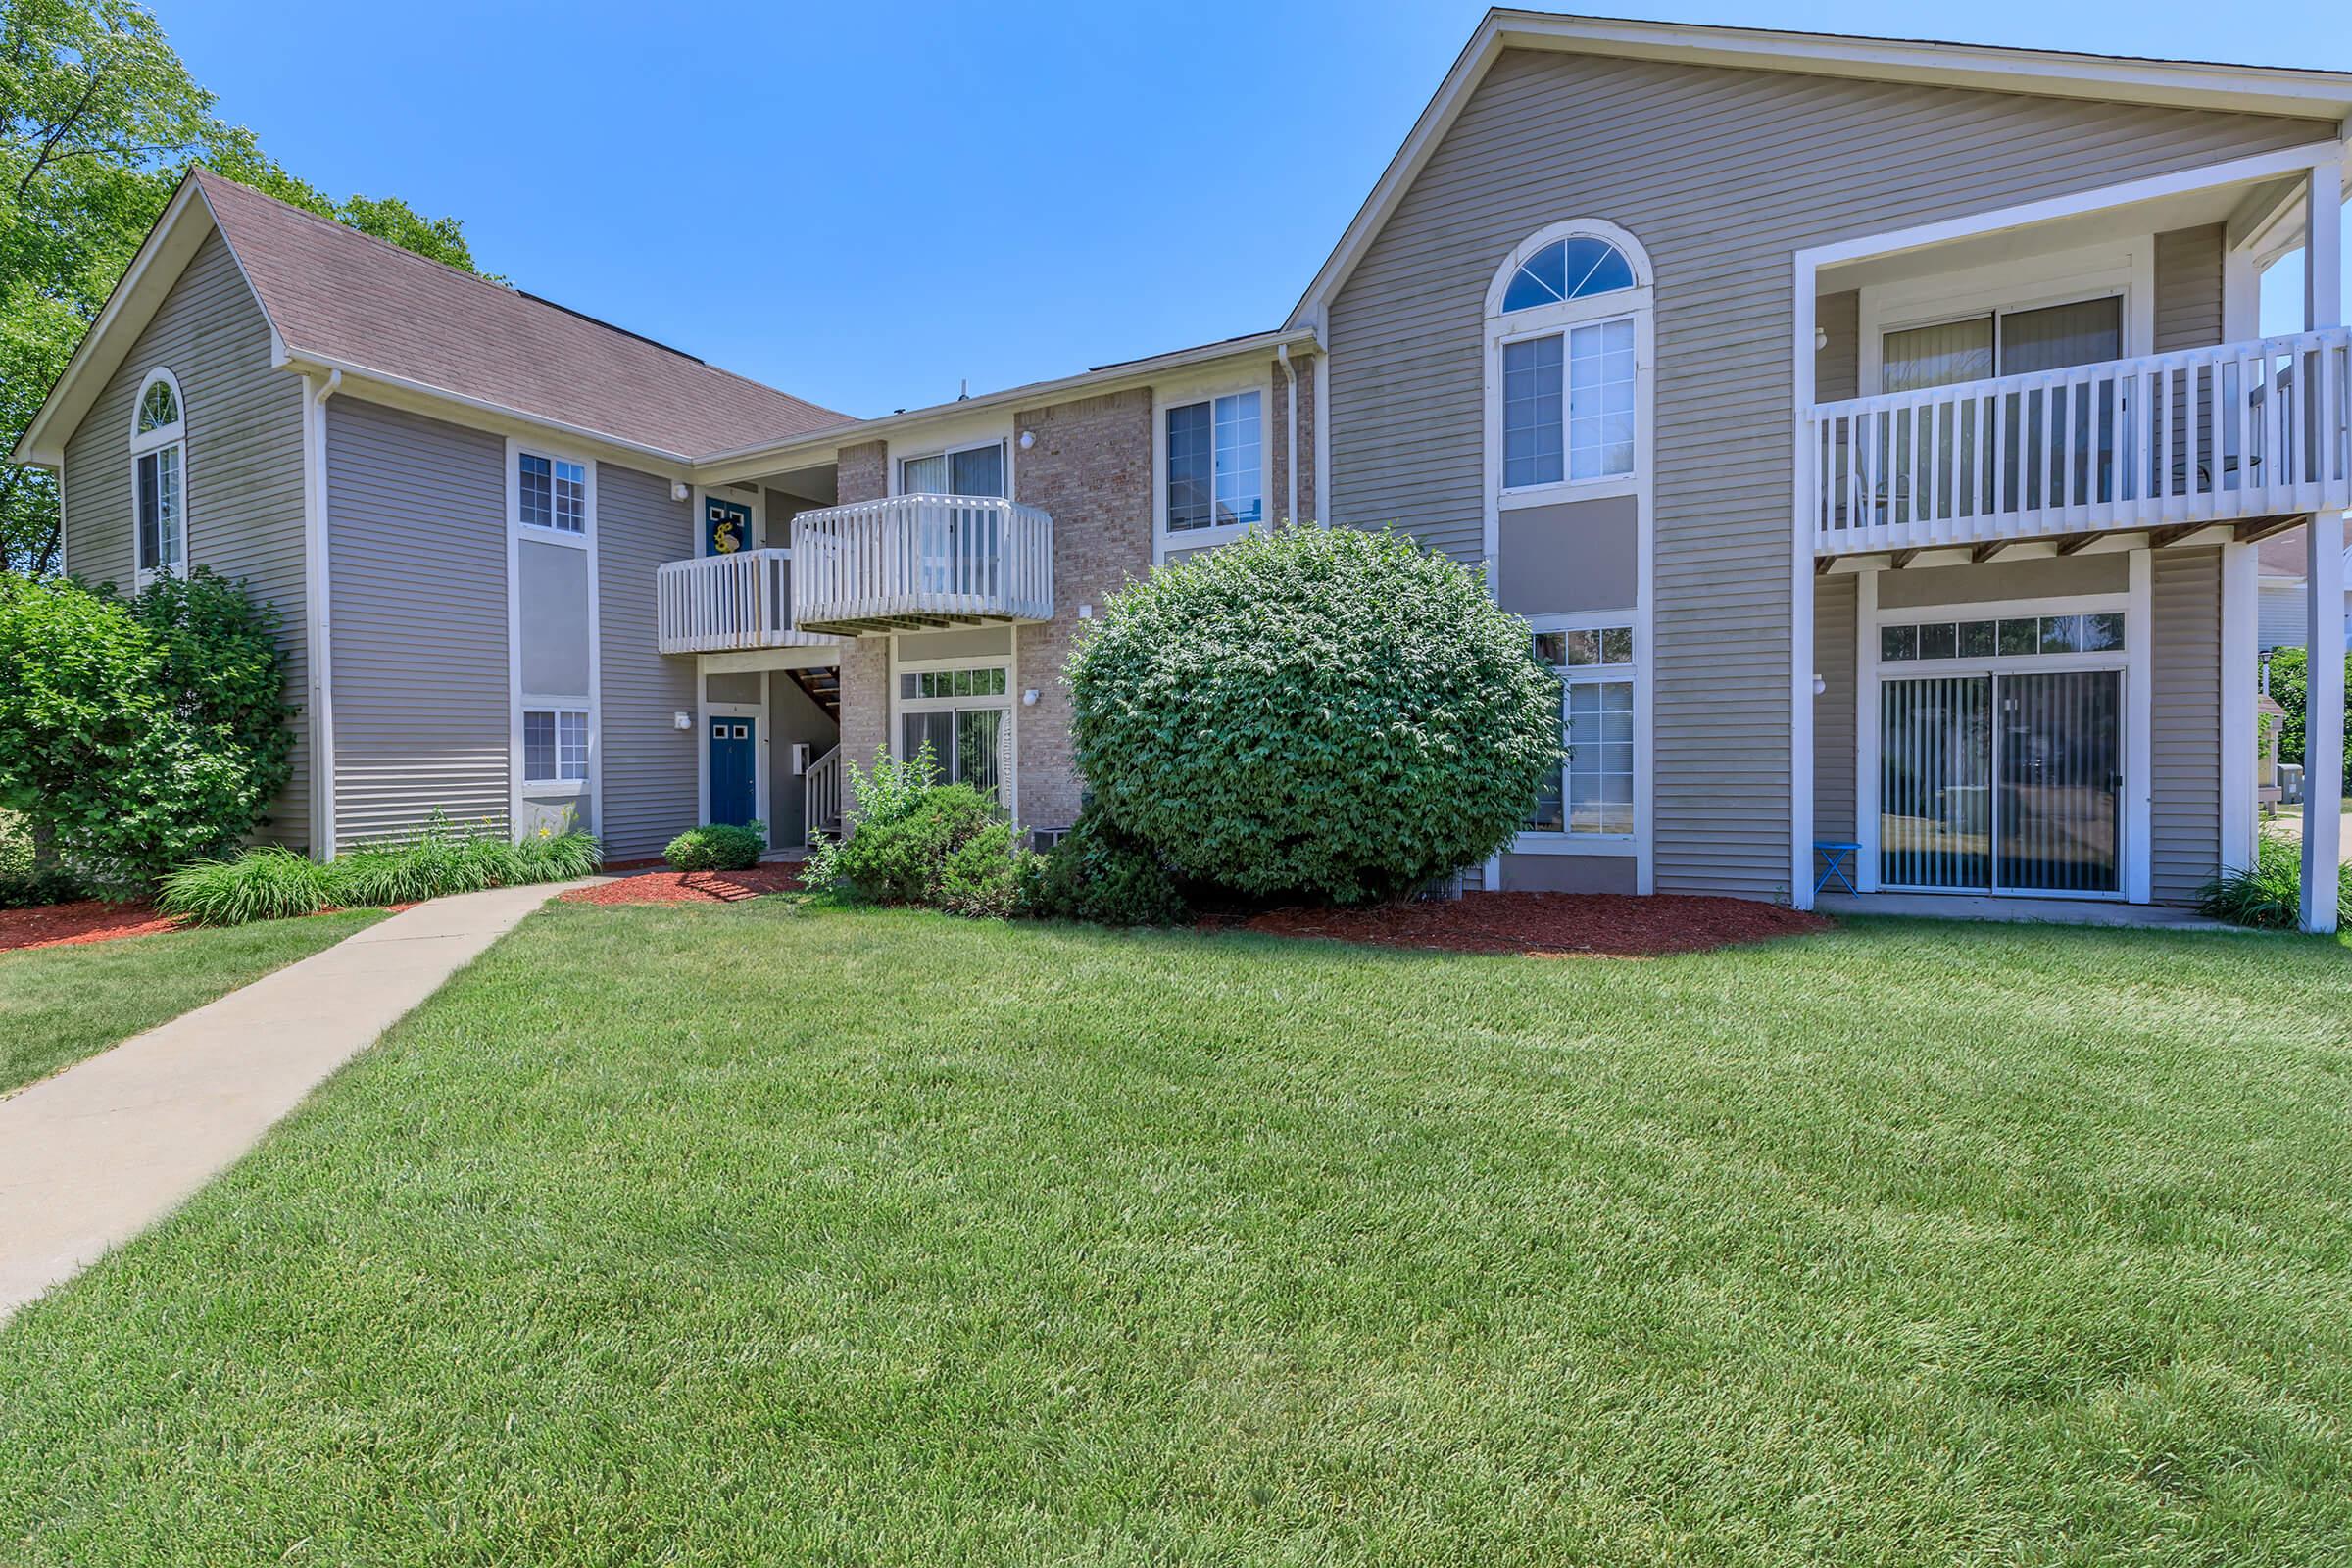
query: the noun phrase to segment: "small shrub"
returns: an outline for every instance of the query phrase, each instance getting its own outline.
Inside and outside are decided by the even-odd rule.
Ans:
[[[939,784],[929,749],[903,762],[879,754],[871,771],[848,763],[850,789],[856,804],[855,828],[845,840],[820,842],[803,868],[808,886],[836,888],[863,903],[927,906],[969,916],[1002,917],[1017,908],[1028,856],[1014,847],[1011,828],[989,798],[966,784]]]
[[[755,823],[747,825],[710,824],[690,829],[672,838],[662,854],[666,862],[679,871],[742,870],[757,866],[766,846],[763,824]]]
[[[22,819],[0,811],[0,909],[35,906],[74,901],[88,896],[80,881],[58,865],[41,865],[30,829]]]
[[[156,903],[161,911],[211,925],[230,925],[315,913],[332,901],[328,868],[293,851],[270,847],[248,851],[232,858],[197,861],[171,873],[164,879]]]
[[[1030,858],[1014,847],[1011,823],[998,819],[983,826],[950,854],[940,868],[935,894],[936,906],[950,913],[976,918],[1006,918],[1018,911],[1022,899],[1022,866]]]
[[[1101,809],[1090,807],[1060,843],[1036,860],[1022,892],[1026,911],[1044,917],[1072,919],[1112,926],[1178,924],[1186,918],[1189,906],[1179,882],[1148,847],[1117,829]]]
[[[2248,869],[2230,872],[2206,884],[2200,895],[2199,910],[2207,916],[2257,929],[2295,930],[2299,923],[2302,870],[2300,846],[2266,834],[2258,843],[2256,864]],[[2338,867],[2338,923],[2352,927],[2352,863]]]

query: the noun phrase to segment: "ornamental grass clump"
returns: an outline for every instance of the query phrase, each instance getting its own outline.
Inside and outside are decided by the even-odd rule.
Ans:
[[[1559,684],[1534,659],[1526,623],[1497,607],[1481,576],[1397,535],[1304,526],[1258,534],[1151,574],[1110,597],[1068,665],[1076,758],[1097,808],[1179,880],[1250,898],[1360,905],[1406,896],[1501,851],[1524,825],[1562,757]]]
[[[2266,834],[2258,842],[2256,862],[2252,867],[2229,872],[2206,884],[2200,893],[2199,910],[2207,916],[2257,929],[2293,930],[2299,925],[2302,869],[2300,846]],[[2352,928],[2352,863],[2337,867],[2339,923]]]
[[[363,847],[322,864],[281,848],[251,849],[233,858],[195,862],[165,879],[158,908],[204,924],[222,925],[310,913],[326,906],[376,906],[416,903],[450,894],[572,879],[595,872],[602,860],[594,836],[568,828],[546,830],[517,845],[487,823],[472,832],[460,831],[437,809],[416,837],[405,843]]]

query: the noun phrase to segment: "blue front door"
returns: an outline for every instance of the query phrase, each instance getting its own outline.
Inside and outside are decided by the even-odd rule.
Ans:
[[[708,720],[709,737],[710,822],[740,825],[757,819],[757,718],[713,716]]]

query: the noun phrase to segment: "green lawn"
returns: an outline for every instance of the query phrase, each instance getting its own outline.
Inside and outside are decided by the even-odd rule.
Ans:
[[[14,1091],[238,988],[257,977],[326,947],[382,916],[382,911],[363,910],[222,929],[199,929],[101,943],[0,953],[0,1095]]]
[[[2345,1560],[2352,1519],[2352,954],[2306,938],[1884,924],[1733,954],[1644,963],[1426,956],[1260,938],[997,927],[921,914],[810,911],[777,900],[724,908],[553,908],[534,916],[168,1224],[0,1329],[0,1558],[23,1563],[489,1563],[2078,1564],[2315,1565]]]

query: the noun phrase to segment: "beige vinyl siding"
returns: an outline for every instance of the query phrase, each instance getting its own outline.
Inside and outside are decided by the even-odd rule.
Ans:
[[[220,235],[213,232],[204,241],[65,447],[67,512],[64,522],[67,567],[76,577],[131,589],[135,561],[129,436],[134,403],[150,369],[169,368],[180,387],[186,435],[185,487],[189,563],[245,582],[256,597],[274,607],[289,702],[306,706],[308,683],[301,378],[271,367],[270,327]],[[309,847],[310,715],[301,711],[293,720],[292,776],[255,836],[258,841]]]
[[[689,558],[694,547],[691,506],[669,500],[669,480],[605,463],[597,470],[597,538],[601,677],[601,833],[608,856],[618,859],[657,856],[671,837],[701,820],[697,760],[700,732],[674,728],[673,714],[695,712],[696,659],[657,652],[656,574],[661,564]]]
[[[1856,797],[1856,717],[1858,577],[1850,573],[1816,578],[1814,586],[1814,671],[1824,682],[1824,690],[1813,699],[1815,779],[1814,800],[1814,839],[1825,841],[1857,842]]]
[[[2224,227],[2219,223],[2156,234],[2154,254],[2154,350],[2159,353],[2215,345],[2223,342],[2224,295]]]
[[[2151,738],[2151,894],[2157,904],[2192,904],[2200,886],[2217,873],[2220,858],[2220,707],[2221,703],[2220,553],[2219,549],[2172,549],[2153,552]]]
[[[326,405],[326,457],[330,552],[337,831],[339,845],[415,833],[437,806],[460,825],[509,825],[511,733],[504,440],[498,436],[338,395]]]
[[[1657,889],[1786,897],[1790,884],[1791,285],[1794,249],[2312,141],[2326,131],[2305,122],[1571,55],[1507,50],[1490,70],[1330,307],[1334,521],[1367,527],[1395,520],[1463,561],[1483,553],[1481,334],[1485,294],[1500,257],[1539,225],[1586,215],[1620,223],[1645,246],[1656,269],[1657,409],[1654,540],[1655,877]]]
[[[1850,289],[1816,297],[1816,328],[1827,337],[1815,354],[1815,400],[1822,403],[1858,398],[1859,353],[1859,291]]]

